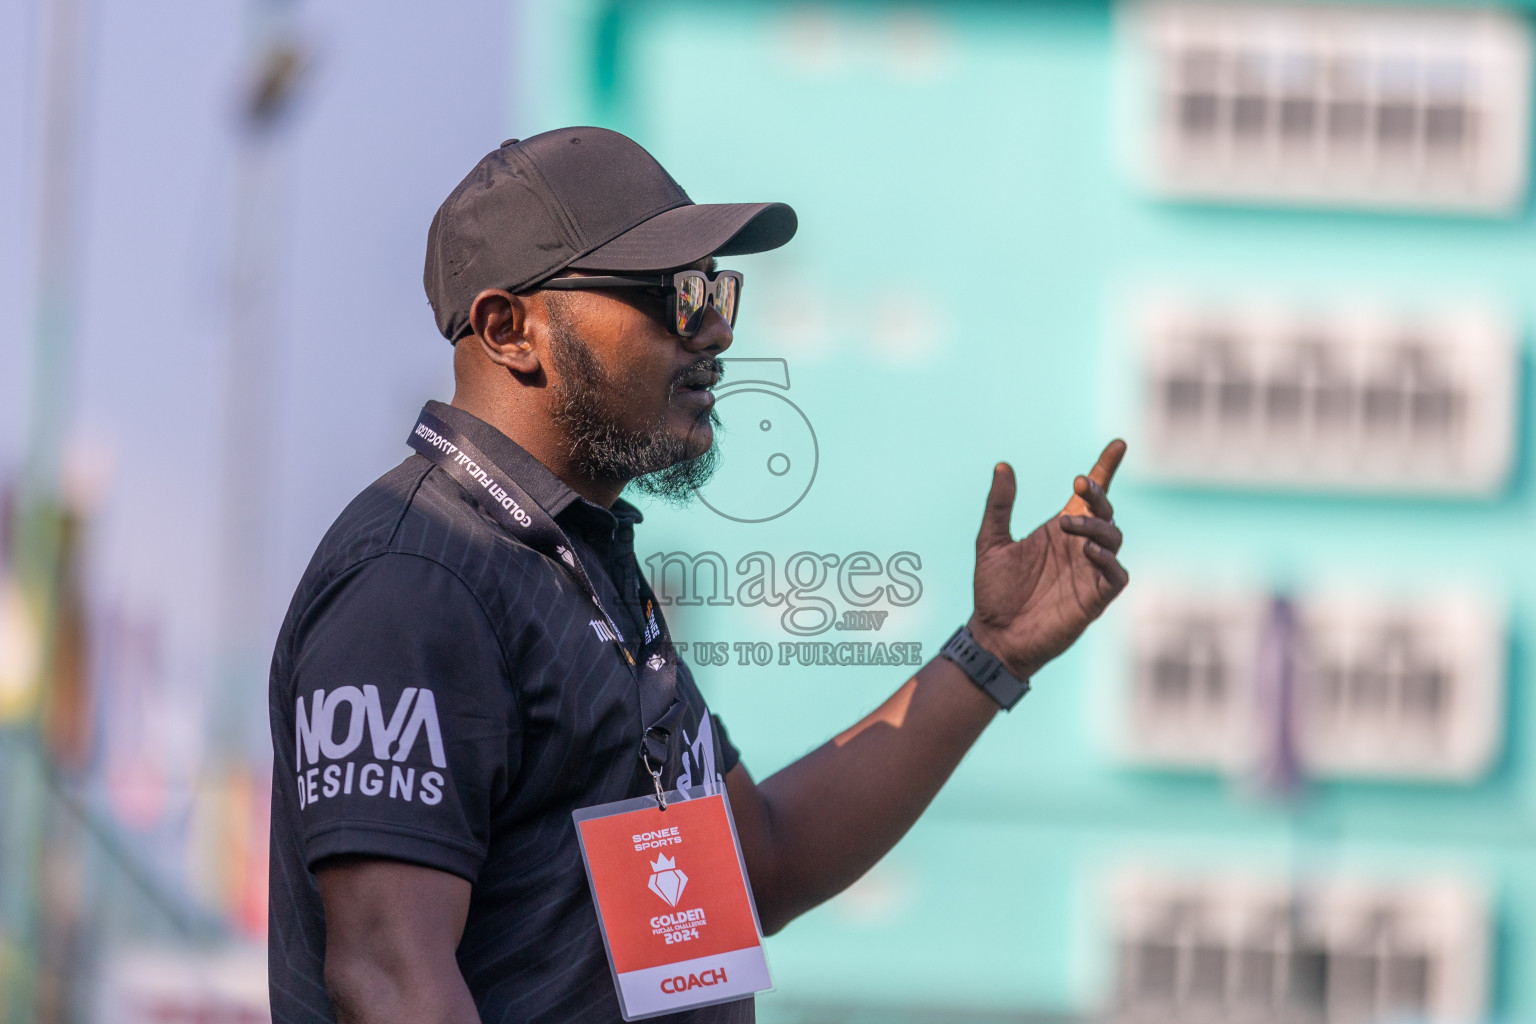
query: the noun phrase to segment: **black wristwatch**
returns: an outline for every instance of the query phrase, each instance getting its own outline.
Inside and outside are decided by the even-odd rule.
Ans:
[[[1016,678],[1006,668],[1001,661],[977,643],[966,625],[962,625],[941,649],[940,654],[961,668],[973,682],[1005,710],[1010,711],[1030,689],[1029,681]]]

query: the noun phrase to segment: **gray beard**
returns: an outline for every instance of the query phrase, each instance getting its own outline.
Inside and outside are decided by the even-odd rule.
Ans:
[[[715,471],[720,453],[713,443],[705,452],[695,455],[690,440],[670,435],[662,418],[648,429],[628,431],[618,423],[609,398],[623,390],[599,363],[565,316],[552,310],[552,360],[562,382],[556,391],[553,418],[566,437],[571,465],[580,475],[599,480],[625,480],[634,491],[678,505],[687,504]],[[712,408],[698,420],[718,426],[721,420]],[[700,361],[719,368],[712,358]],[[674,382],[668,398],[676,391]]]

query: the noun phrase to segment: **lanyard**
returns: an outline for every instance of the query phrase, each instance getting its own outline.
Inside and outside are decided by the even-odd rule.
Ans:
[[[653,780],[659,805],[665,810],[661,773],[670,755],[672,737],[684,708],[676,696],[677,662],[670,634],[652,590],[639,572],[637,577],[644,601],[643,636],[632,654],[612,616],[605,609],[567,535],[546,511],[469,439],[430,411],[430,405],[422,411],[407,444],[450,476],[484,510],[519,541],[556,562],[580,588],[600,614],[613,643],[636,679],[639,694],[643,736],[638,757]]]

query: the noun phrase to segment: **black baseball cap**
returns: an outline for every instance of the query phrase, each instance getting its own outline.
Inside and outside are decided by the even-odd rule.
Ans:
[[[484,157],[438,208],[429,230],[423,283],[441,333],[452,342],[470,333],[469,313],[472,300],[485,288],[525,291],[566,268],[634,273],[678,268],[707,256],[761,252],[782,246],[794,236],[798,221],[792,208],[782,203],[695,204],[659,163],[636,142],[614,131],[593,127],[568,127],[505,143]]]

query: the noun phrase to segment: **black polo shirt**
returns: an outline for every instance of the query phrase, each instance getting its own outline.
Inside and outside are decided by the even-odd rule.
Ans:
[[[518,542],[478,507],[451,477],[414,454],[355,498],[328,532],[299,584],[277,643],[270,680],[270,717],[274,747],[269,922],[269,979],[274,1024],[336,1021],[324,988],[325,920],[312,868],[327,857],[350,854],[408,861],[460,875],[474,885],[458,962],[485,1024],[532,1021],[615,1022],[621,1018],[572,822],[573,809],[648,794],[653,787],[638,758],[642,732],[637,680],[579,587],[557,563]],[[581,498],[508,437],[464,411],[431,402],[428,409],[472,441],[564,528],[615,623],[632,639],[642,633],[633,529],[641,514],[621,499],[610,511]],[[670,787],[729,772],[739,756],[707,708],[685,664],[678,667],[678,694],[687,708],[663,781]],[[691,1022],[753,1020],[749,999],[668,1017]]]

